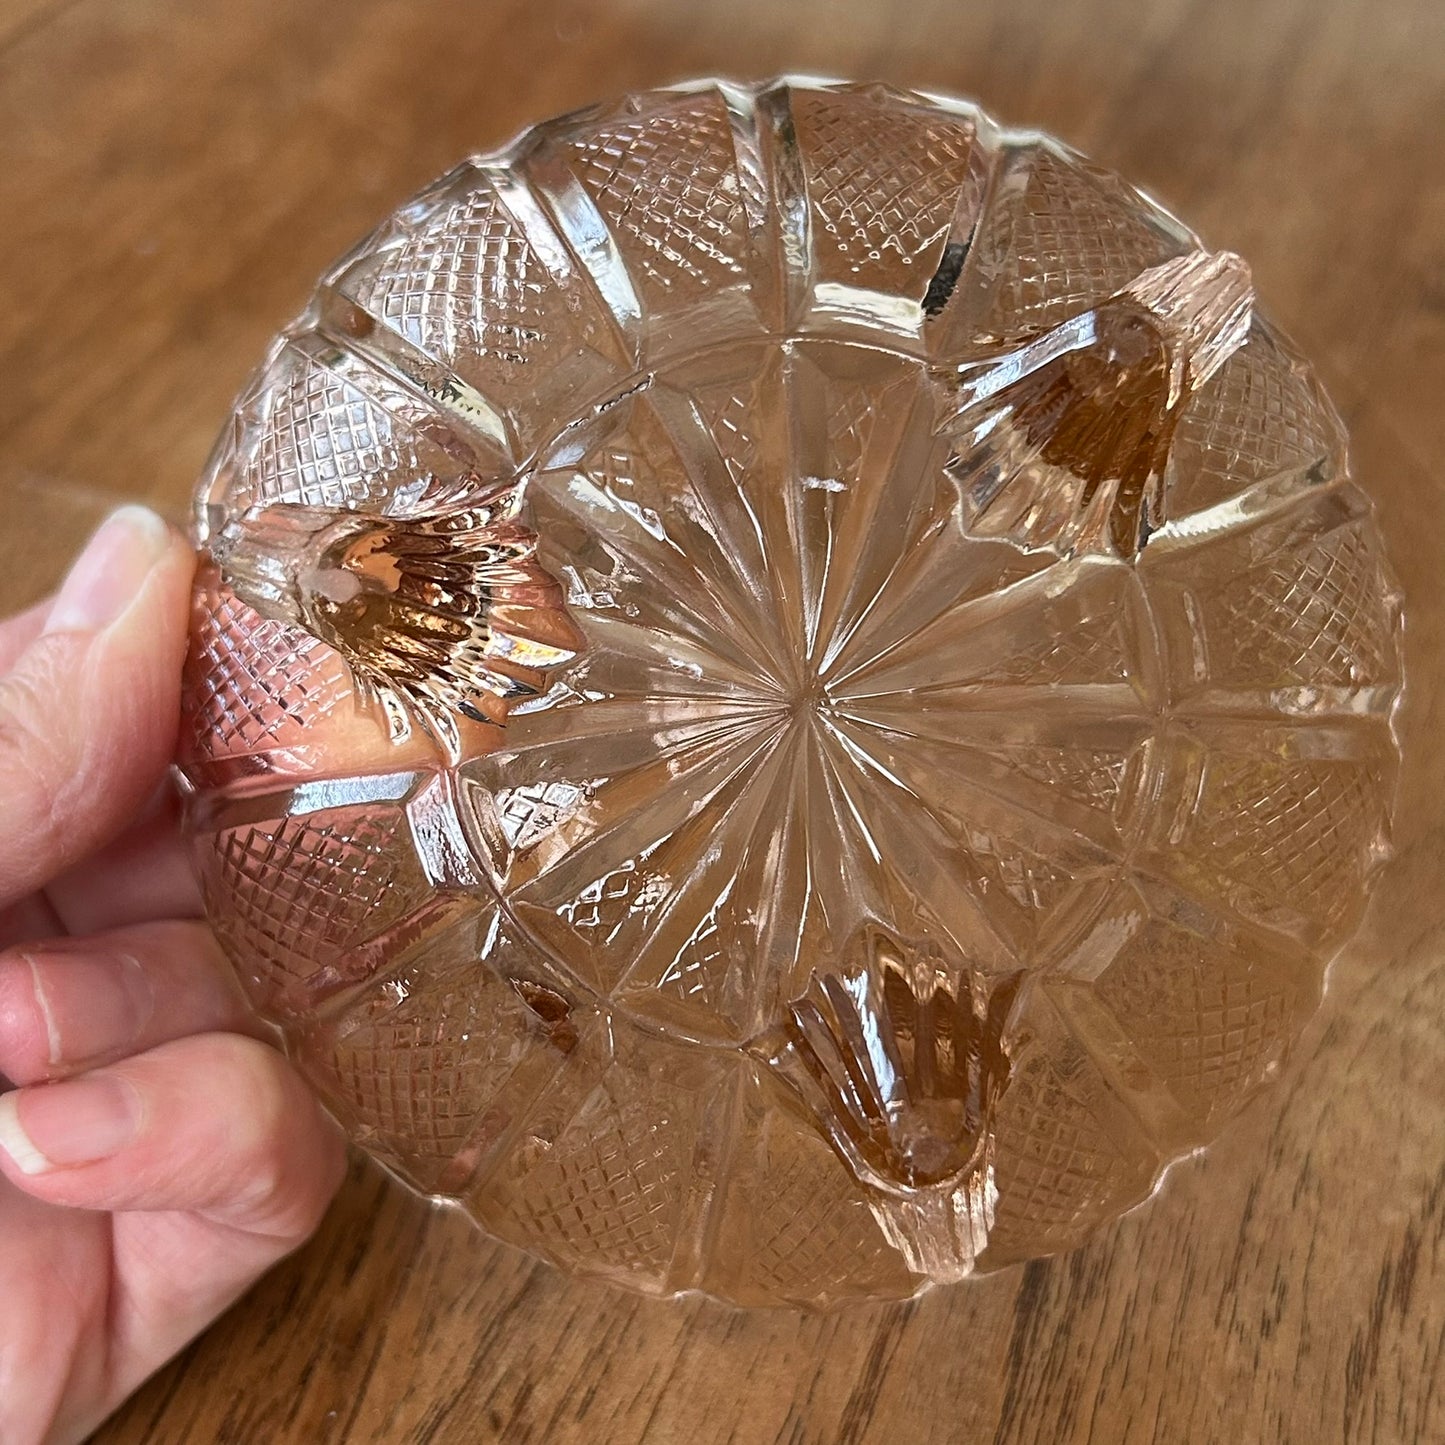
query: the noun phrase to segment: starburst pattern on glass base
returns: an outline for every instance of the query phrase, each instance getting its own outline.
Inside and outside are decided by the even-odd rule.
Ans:
[[[1303,360],[1254,310],[1247,272],[1128,187],[1046,138],[1003,131],[970,105],[880,87],[785,81],[754,88],[704,81],[566,117],[459,168],[402,209],[332,273],[242,397],[199,491],[199,530],[215,554],[198,596],[182,763],[206,905],[249,990],[353,1137],[401,1177],[545,1259],[657,1295],[697,1288],[748,1305],[899,1296],[985,1268],[1068,1248],[1148,1194],[1166,1162],[1206,1141],[1280,1066],[1386,850],[1400,676],[1399,607],[1366,497],[1349,481],[1342,427]]]

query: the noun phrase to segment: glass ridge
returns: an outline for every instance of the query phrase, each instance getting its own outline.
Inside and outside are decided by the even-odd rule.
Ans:
[[[490,1232],[569,1269],[658,1295],[694,1289],[750,1306],[892,1296],[1070,1247],[1150,1193],[1168,1162],[1205,1142],[1278,1070],[1386,855],[1401,674],[1398,599],[1366,497],[1349,478],[1343,427],[1305,362],[1257,311],[1244,262],[1212,251],[1154,203],[1047,137],[1000,128],[968,103],[876,86],[798,79],[753,86],[704,81],[561,117],[444,176],[333,268],[242,395],[198,490],[197,531],[209,554],[198,584],[180,764],[208,914],[254,1001],[355,1140],[414,1189],[458,1205]]]

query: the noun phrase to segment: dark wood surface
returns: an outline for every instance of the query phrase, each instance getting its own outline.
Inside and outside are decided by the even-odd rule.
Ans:
[[[1164,198],[1210,240],[1249,256],[1266,309],[1313,355],[1352,427],[1358,471],[1374,491],[1407,598],[1410,683],[1397,849],[1363,934],[1333,969],[1329,997],[1276,1090],[1257,1102],[1208,1155],[1176,1166],[1158,1197],[1081,1251],[896,1306],[814,1316],[734,1313],[705,1301],[658,1304],[559,1277],[356,1167],[320,1235],[143,1390],[98,1437],[108,1445],[323,1442],[625,1441],[1402,1442],[1445,1440],[1445,749],[1440,748],[1445,411],[1445,9],[1438,0],[850,0],[401,3],[184,5],[178,0],[8,0],[0,6],[0,494],[6,541],[0,605],[17,606],[54,578],[78,536],[116,498],[145,497],[177,517],[233,393],[322,267],[407,194],[457,159],[562,108],[693,73],[844,72],[973,95],[1007,121],[1044,125]]]

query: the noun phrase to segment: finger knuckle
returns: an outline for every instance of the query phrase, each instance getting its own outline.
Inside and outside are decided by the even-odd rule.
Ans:
[[[52,1051],[46,1017],[38,1006],[32,966],[24,956],[14,951],[0,952],[0,1074],[18,1083],[27,1083],[46,1074]]]
[[[318,1165],[325,1163],[321,1144],[310,1145],[310,1136],[319,1130],[318,1108],[284,1059],[275,1050],[257,1041],[237,1036],[231,1046],[235,1116],[232,1130],[233,1166],[240,1184],[236,1204],[247,1220],[248,1228],[288,1241],[300,1241],[314,1230],[329,1201]]]
[[[64,852],[62,821],[65,795],[75,782],[71,721],[64,702],[67,692],[62,675],[71,667],[74,639],[61,635],[38,638],[27,652],[23,665],[0,679],[0,771],[6,795],[6,815],[10,829],[24,839],[28,854],[57,855]]]
[[[133,926],[129,931],[144,949],[160,957],[186,960],[189,967],[195,970],[205,970],[208,974],[217,971],[228,977],[232,971],[229,962],[210,924],[204,920],[191,918],[164,918]]]

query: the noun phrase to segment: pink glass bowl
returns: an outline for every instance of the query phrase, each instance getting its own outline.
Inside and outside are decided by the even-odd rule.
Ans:
[[[197,597],[183,756],[197,864],[213,922],[255,1002],[356,1141],[414,1189],[459,1204],[488,1231],[567,1268],[657,1294],[699,1289],[744,1304],[902,1296],[983,1268],[1063,1250],[1149,1195],[1167,1163],[1204,1142],[1272,1075],[1319,996],[1323,966],[1356,925],[1385,840],[1395,761],[1399,610],[1366,497],[1350,482],[1340,421],[1294,348],[1256,313],[1248,274],[1133,189],[1044,136],[1001,129],[970,104],[880,87],[801,81],[680,86],[564,117],[460,166],[390,218],[325,278],[240,399],[199,491],[198,535],[211,554]]]

